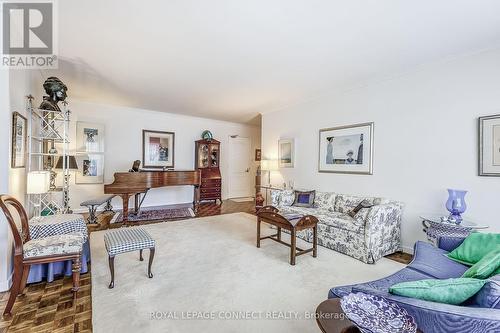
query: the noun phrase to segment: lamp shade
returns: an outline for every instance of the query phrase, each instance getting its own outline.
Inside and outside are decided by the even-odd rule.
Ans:
[[[262,170],[271,171],[275,171],[279,170],[279,165],[278,160],[262,160],[261,163],[261,168]]]
[[[78,168],[78,167],[75,156],[66,156],[66,164],[67,168],[73,170],[77,170]],[[63,169],[63,156],[60,156],[56,164],[55,169]]]
[[[27,178],[27,194],[40,194],[49,192],[50,182],[50,171],[33,171],[28,173]]]

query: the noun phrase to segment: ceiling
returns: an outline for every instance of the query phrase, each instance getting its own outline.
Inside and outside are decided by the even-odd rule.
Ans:
[[[69,87],[69,97],[80,100],[198,116],[245,123],[254,123],[259,114],[273,111],[316,96],[400,73],[418,65],[469,52],[500,46],[500,0],[423,0],[415,1],[393,0],[239,0],[148,0],[64,0],[59,2],[59,69],[43,75],[58,75]]]

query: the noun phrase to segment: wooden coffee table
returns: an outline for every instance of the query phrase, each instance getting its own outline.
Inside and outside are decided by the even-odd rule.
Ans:
[[[279,214],[279,210],[272,206],[265,206],[257,212],[257,248],[260,248],[260,242],[264,239],[270,239],[287,246],[290,247],[290,264],[295,266],[296,256],[297,256],[311,252],[313,252],[313,257],[317,257],[317,227],[318,219],[312,215],[308,215],[295,219],[290,220]],[[305,250],[296,247],[296,232],[303,230],[308,229],[313,228],[313,247]],[[264,222],[273,225],[277,227],[277,233],[269,236],[261,237],[261,222]],[[281,240],[281,229],[290,230],[291,239],[291,243],[289,244]]]
[[[361,332],[348,318],[343,311],[341,307],[339,298],[324,300],[316,309],[316,321],[319,327],[323,333],[357,333]]]

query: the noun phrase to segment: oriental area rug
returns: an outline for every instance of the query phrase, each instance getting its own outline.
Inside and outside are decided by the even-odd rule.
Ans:
[[[195,216],[193,209],[189,207],[177,208],[153,207],[147,207],[140,210],[139,214],[135,214],[130,211],[128,218],[129,222],[149,221],[166,220],[176,220],[182,218],[190,218]],[[117,212],[113,217],[109,223],[117,223],[122,222],[122,212]]]
[[[256,248],[256,216],[244,213],[230,214],[141,226],[155,239],[156,247],[152,268],[153,278],[147,277],[148,250],[144,251],[144,261],[139,261],[139,253],[133,252],[118,255],[115,259],[115,289],[108,289],[110,278],[108,258],[103,239],[106,230],[91,233],[92,275],[92,309],[93,331],[98,333],[121,332],[314,332],[319,331],[314,318],[315,309],[327,296],[329,289],[335,286],[357,283],[384,277],[402,268],[402,264],[383,258],[374,265],[367,265],[357,260],[322,247],[318,247],[318,258],[308,254],[298,257],[296,266],[289,265],[289,248],[269,240],[263,240],[260,248]],[[262,234],[272,234],[276,231],[263,224]],[[299,240],[297,246],[311,246]],[[282,238],[287,241],[289,236],[285,234]]]

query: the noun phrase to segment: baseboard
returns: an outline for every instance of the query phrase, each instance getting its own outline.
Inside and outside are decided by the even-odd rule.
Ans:
[[[6,280],[4,280],[0,281],[0,292],[4,292],[9,290],[12,284],[12,280],[13,274],[12,272],[9,276],[10,277]]]
[[[407,246],[402,246],[402,248],[403,252],[408,253],[413,255],[414,249],[413,247]]]

